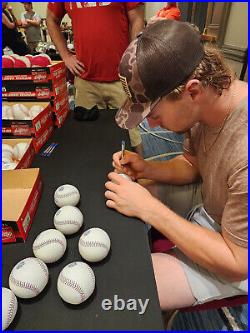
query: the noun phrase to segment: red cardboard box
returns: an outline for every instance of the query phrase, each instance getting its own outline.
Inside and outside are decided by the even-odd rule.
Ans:
[[[54,98],[59,95],[64,93],[67,91],[66,78],[64,77],[59,80],[54,81],[50,81],[43,83],[35,83],[31,81],[2,81],[2,99],[10,101],[25,100],[29,101],[40,100],[48,101],[52,98]]]
[[[35,155],[35,150],[33,144],[33,139],[26,138],[23,138],[19,139],[3,139],[2,142],[3,144],[7,144],[13,147],[18,143],[23,142],[28,143],[29,145],[29,146],[22,158],[18,163],[15,169],[29,168],[32,163],[33,160]]]
[[[43,67],[20,68],[3,68],[2,71],[2,81],[33,81],[33,83],[41,83],[58,80],[64,77],[66,77],[66,70],[65,63],[62,61],[53,61],[51,66]]]
[[[59,111],[68,105],[69,105],[68,96],[68,91],[66,90],[61,94],[51,101],[52,111],[56,113],[57,112],[61,112]]]
[[[50,120],[50,124],[46,127],[42,133],[41,132],[39,137],[34,137],[33,140],[33,145],[35,149],[36,154],[48,140],[51,136],[53,132],[54,128],[53,122],[54,121]]]
[[[2,131],[3,135],[11,135],[20,137],[21,136],[30,136],[39,137],[46,127],[50,125],[52,121],[52,112],[50,103],[46,102],[41,102],[37,103],[31,102],[22,102],[22,104],[29,108],[36,104],[37,105],[42,105],[43,109],[34,119],[30,120],[20,120],[2,119]],[[4,102],[3,105],[7,105],[11,106],[17,103],[12,102]]]
[[[41,197],[42,185],[39,169],[36,168],[32,169],[21,169],[17,170],[3,171],[2,176],[2,243],[24,242],[27,239],[29,231],[33,222],[34,216],[37,209],[40,198]]]
[[[70,109],[69,104],[66,104],[61,110],[54,113],[55,119],[55,124],[58,128],[62,127],[62,126],[64,123],[70,111]]]

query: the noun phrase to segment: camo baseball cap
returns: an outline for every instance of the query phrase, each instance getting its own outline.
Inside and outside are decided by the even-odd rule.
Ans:
[[[139,125],[142,121],[150,112],[151,105],[159,98],[168,94],[188,79],[202,59],[204,55],[204,48],[201,41],[201,37],[199,33],[190,23],[171,20],[161,20],[149,26],[133,40],[125,51],[119,65],[119,78],[128,97],[126,101],[116,114],[116,121],[119,126],[126,129],[130,129]]]

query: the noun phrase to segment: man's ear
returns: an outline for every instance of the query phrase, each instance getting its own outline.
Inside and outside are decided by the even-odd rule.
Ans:
[[[194,100],[196,100],[200,98],[203,93],[203,89],[202,85],[200,81],[196,79],[192,79],[188,81],[185,87],[185,92],[189,94],[190,97]]]

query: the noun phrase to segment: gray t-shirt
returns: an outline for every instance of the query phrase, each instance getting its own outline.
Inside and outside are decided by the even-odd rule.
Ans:
[[[26,28],[25,27],[26,38],[28,43],[31,42],[36,42],[41,41],[41,37],[40,26],[34,26],[32,25]],[[21,19],[22,21],[27,19],[40,21],[40,19],[39,15],[34,12],[31,13],[25,12],[21,14]]]

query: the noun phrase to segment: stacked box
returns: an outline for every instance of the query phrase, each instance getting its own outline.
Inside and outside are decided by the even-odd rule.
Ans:
[[[29,120],[25,119],[18,120],[14,119],[2,119],[2,134],[4,138],[15,137],[33,137],[33,144],[36,152],[38,152],[43,145],[44,145],[51,135],[53,131],[52,108],[50,102],[22,102],[22,104],[29,109],[33,106],[38,105],[42,107],[42,111],[33,118]],[[12,107],[16,102],[3,102],[2,106],[8,106]]]
[[[61,127],[66,119],[68,114],[70,110],[68,98],[68,93],[66,89],[60,96],[58,96],[53,100],[51,102],[52,109],[54,114],[55,124],[57,127]]]
[[[42,189],[42,184],[40,174],[40,170],[36,168],[32,169],[24,169],[3,171],[2,176],[2,243],[10,243],[22,241],[23,242],[27,239],[41,195]]]
[[[35,152],[32,138],[21,138],[19,139],[4,139],[2,140],[2,144],[6,144],[14,148],[16,144],[21,143],[27,143],[28,145],[28,147],[26,151],[22,157],[17,164],[15,168],[16,169],[29,168],[31,165],[35,155]]]
[[[53,116],[56,126],[61,127],[69,112],[69,108],[66,78],[66,68],[64,62],[60,61],[57,61],[46,67],[13,68],[2,68],[2,96],[3,100],[10,101],[50,101],[52,108]],[[56,109],[55,104],[60,104],[59,108]],[[65,99],[65,102],[61,101]]]

